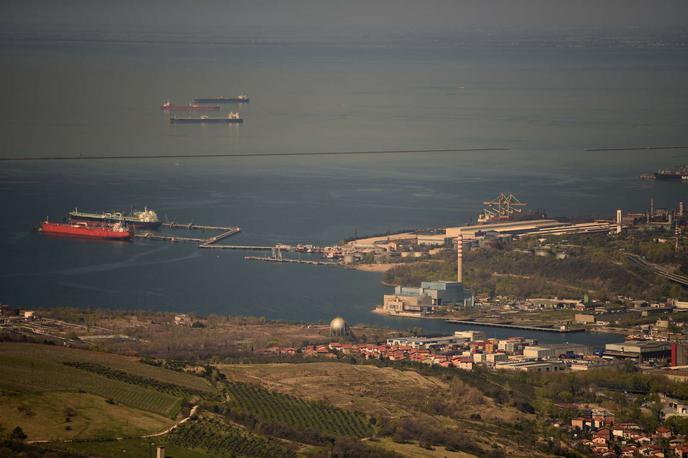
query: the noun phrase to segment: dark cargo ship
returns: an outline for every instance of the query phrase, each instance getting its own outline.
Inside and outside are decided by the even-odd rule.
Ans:
[[[688,182],[688,165],[684,165],[675,169],[661,170],[651,174],[645,174],[641,175],[642,179],[656,180],[669,181],[677,181]]]
[[[196,98],[194,100],[195,103],[200,103],[205,104],[209,103],[213,104],[218,103],[249,103],[250,99],[247,95],[243,94],[236,97],[224,97],[222,96],[218,97]]]
[[[165,101],[161,106],[161,110],[170,112],[179,111],[192,112],[196,112],[219,111],[221,106],[217,105],[199,104],[197,103],[185,105],[179,105],[173,104],[169,101]]]
[[[68,214],[71,220],[91,221],[95,221],[103,223],[121,223],[134,228],[144,228],[155,229],[159,227],[162,223],[159,219],[156,213],[152,210],[145,208],[144,211],[133,211],[129,214],[125,214],[120,212],[109,212],[97,213],[81,212],[76,209]]]
[[[238,113],[230,113],[225,117],[213,117],[205,116],[195,117],[179,117],[173,116],[169,119],[171,123],[213,123],[236,124],[243,123],[243,120]]]

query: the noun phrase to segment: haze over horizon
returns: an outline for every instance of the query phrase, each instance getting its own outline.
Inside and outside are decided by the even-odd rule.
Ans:
[[[666,45],[665,39],[676,45],[686,46],[688,5],[680,0],[653,2],[639,0],[575,1],[553,0],[487,1],[456,1],[434,0],[423,2],[404,0],[350,1],[346,2],[299,0],[287,1],[215,1],[193,2],[184,0],[137,2],[77,1],[58,2],[10,0],[0,4],[0,31],[4,37],[20,38],[25,34],[52,39],[85,40],[132,40],[210,42],[296,43],[303,42],[392,44],[396,42],[439,45],[478,42],[484,43],[515,44],[510,40],[538,40],[543,45],[560,45],[567,42],[605,40],[607,44],[622,43],[630,45]]]

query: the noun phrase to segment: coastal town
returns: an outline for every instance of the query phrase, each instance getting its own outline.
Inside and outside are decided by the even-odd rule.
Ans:
[[[149,0],[142,2],[7,0],[0,3],[0,80],[3,86],[0,147],[0,458],[688,458],[688,0],[347,1],[233,1]]]

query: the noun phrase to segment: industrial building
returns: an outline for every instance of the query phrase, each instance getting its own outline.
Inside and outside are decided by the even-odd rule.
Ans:
[[[422,282],[419,287],[396,286],[394,294],[384,296],[383,301],[382,312],[387,314],[402,315],[425,315],[443,306],[474,306],[474,297],[469,289],[465,288],[463,284],[462,267],[462,260],[463,240],[460,234],[457,240],[457,281],[440,281]]]
[[[439,337],[403,337],[387,339],[387,345],[394,346],[406,346],[414,349],[419,348],[429,349],[439,347],[456,344],[464,344],[465,339],[455,336],[443,336]]]
[[[590,354],[590,350],[588,346],[579,344],[553,344],[551,345],[529,346],[524,347],[523,352],[523,356],[527,358],[538,359],[543,359],[558,358],[562,355],[572,356],[577,355],[586,355]]]
[[[658,341],[626,341],[622,343],[616,343],[606,344],[605,349],[604,356],[613,358],[633,360],[642,363],[649,360],[669,361],[671,357],[671,343]]]
[[[560,361],[552,360],[554,361],[515,361],[497,362],[494,369],[501,370],[545,373],[558,372],[566,371],[566,365]]]
[[[484,331],[470,330],[465,331],[455,331],[454,336],[470,341],[474,342],[475,341],[482,341],[486,339],[486,335]]]

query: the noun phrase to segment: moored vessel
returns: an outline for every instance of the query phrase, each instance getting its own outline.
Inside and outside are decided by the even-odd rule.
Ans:
[[[688,182],[688,165],[683,165],[673,169],[669,169],[659,170],[655,173],[651,173],[641,174],[639,178],[646,180],[676,181]]]
[[[46,220],[41,223],[40,227],[40,231],[47,234],[77,237],[116,240],[128,240],[132,238],[134,234],[134,227],[128,227],[120,223],[109,224],[105,223],[96,223],[84,221],[71,221],[67,223],[56,223]]]
[[[198,117],[179,117],[173,116],[169,119],[171,123],[215,123],[234,124],[243,123],[243,120],[238,113],[231,112],[225,117],[210,117],[205,115]]]
[[[120,212],[108,212],[98,213],[82,212],[77,209],[69,213],[69,217],[74,220],[102,222],[103,223],[122,223],[135,228],[144,228],[155,229],[160,227],[161,223],[156,212],[145,207],[143,211],[138,211],[134,210],[128,214]]]
[[[221,106],[217,105],[200,104],[196,103],[183,105],[173,104],[168,100],[162,104],[160,108],[162,111],[175,112],[200,112],[219,111]]]
[[[247,95],[243,94],[236,97],[226,97],[222,96],[216,97],[209,97],[195,98],[193,102],[197,103],[205,104],[210,103],[249,103],[250,99]]]

